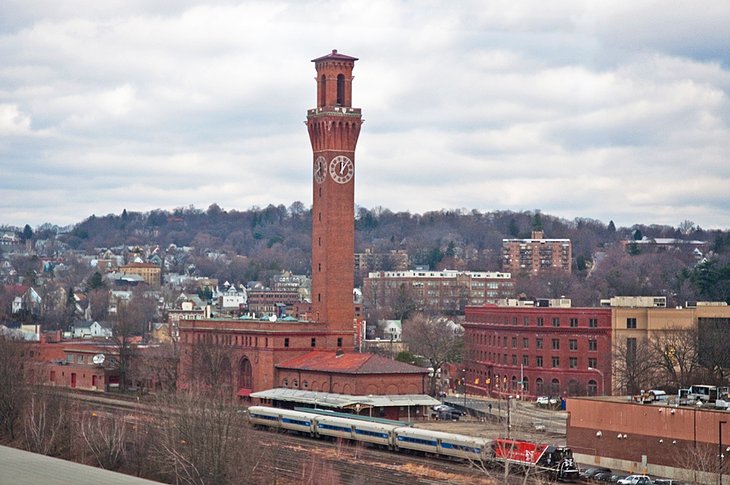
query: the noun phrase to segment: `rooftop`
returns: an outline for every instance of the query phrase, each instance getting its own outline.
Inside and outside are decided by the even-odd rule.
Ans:
[[[323,351],[312,351],[303,355],[287,360],[275,366],[280,369],[288,369],[357,374],[426,374],[429,370],[369,353],[343,353]]]

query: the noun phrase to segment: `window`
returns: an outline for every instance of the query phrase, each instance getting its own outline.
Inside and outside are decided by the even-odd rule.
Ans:
[[[536,393],[539,394],[543,394],[544,392],[544,382],[542,378],[538,377],[535,382],[536,388]]]
[[[289,347],[289,338],[285,338],[284,341],[284,347],[287,348]]]
[[[569,360],[569,368],[574,369],[578,367],[578,358],[576,357],[570,357]]]
[[[536,338],[536,348],[538,349],[542,349],[543,347],[543,338]]]
[[[529,339],[527,338],[523,338],[523,348],[529,348]]]
[[[517,346],[517,337],[512,337],[512,348],[516,348]]]
[[[587,388],[587,392],[589,396],[593,396],[597,395],[597,382],[594,380],[589,380],[588,383]]]
[[[286,378],[284,378],[282,383],[284,387],[287,387],[288,385],[288,379]]]
[[[529,366],[529,356],[527,355],[523,355],[522,358],[522,362],[523,366]]]
[[[67,354],[66,358],[66,362],[69,363],[73,363],[74,361],[74,355],[72,354]]]
[[[541,356],[536,356],[536,362],[535,366],[539,368],[542,368],[543,366],[543,357]]]
[[[569,349],[572,350],[578,350],[578,343],[577,339],[570,339],[569,342]]]
[[[553,356],[552,359],[552,367],[559,367],[560,365],[560,358],[557,356]]]
[[[523,317],[523,324],[524,326],[528,326],[529,324],[529,317]]]
[[[544,325],[544,321],[543,317],[538,317],[536,320],[536,324],[538,327],[542,327]]]
[[[570,327],[574,327],[572,328],[578,327],[578,319],[576,318],[570,318]]]
[[[316,339],[317,338],[313,337],[311,339],[311,347],[316,347]]]
[[[637,325],[636,318],[627,318],[626,324],[626,328],[629,329],[636,329],[637,327]]]
[[[338,337],[337,340],[337,347],[342,347],[342,337]]]
[[[559,395],[560,391],[560,384],[558,379],[554,378],[551,382],[551,394],[554,395]]]
[[[560,340],[558,339],[552,339],[552,349],[555,350],[559,350],[560,346]]]
[[[594,328],[598,327],[598,320],[595,318],[590,318],[589,321],[589,327]]]
[[[84,356],[82,355],[77,355],[76,362],[79,364],[83,364],[84,360]]]
[[[588,358],[588,367],[595,369],[597,366],[597,359],[595,358]]]
[[[560,327],[560,318],[558,317],[553,317],[552,320],[552,326],[555,327]]]
[[[517,356],[516,354],[512,354],[512,365],[517,365]]]
[[[345,79],[344,75],[340,74],[337,77],[337,105],[340,106],[344,105],[345,101]]]
[[[596,351],[597,349],[597,340],[593,339],[592,339],[588,341],[588,350],[591,351]]]

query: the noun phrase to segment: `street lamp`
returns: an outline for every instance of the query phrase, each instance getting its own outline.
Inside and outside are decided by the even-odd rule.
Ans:
[[[720,420],[718,423],[718,452],[719,450],[718,457],[719,462],[718,473],[718,481],[719,485],[722,485],[723,465],[723,458],[724,460],[722,441],[722,426],[728,422],[724,420]]]
[[[589,370],[593,371],[598,372],[601,378],[602,386],[601,385],[602,391],[602,396],[605,396],[605,377],[603,372],[599,369],[592,367],[589,366],[588,369]]]
[[[467,388],[466,373],[466,369],[462,369],[463,381],[464,404],[464,411],[466,414],[467,410]]]

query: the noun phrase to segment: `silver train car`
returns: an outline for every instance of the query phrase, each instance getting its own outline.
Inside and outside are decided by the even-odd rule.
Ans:
[[[378,445],[396,451],[404,450],[417,451],[448,457],[472,460],[482,460],[492,456],[492,440],[450,433],[440,432],[390,424],[281,409],[258,406],[251,406],[248,411],[250,423],[254,425],[295,431],[315,437],[327,437],[340,438]]]

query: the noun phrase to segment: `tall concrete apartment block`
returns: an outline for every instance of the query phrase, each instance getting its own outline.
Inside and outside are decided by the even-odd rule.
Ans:
[[[536,274],[548,270],[556,269],[572,273],[572,245],[570,239],[545,239],[543,231],[532,231],[532,239],[503,239],[502,246],[502,270],[514,274]]]
[[[313,60],[315,64],[317,88],[317,106],[307,112],[307,125],[313,153],[312,266],[312,317],[314,321],[326,323],[330,331],[347,332],[352,341],[354,316],[353,290],[354,282],[354,196],[355,150],[362,123],[361,110],[352,106],[352,73],[356,59],[333,50],[330,54]]]

